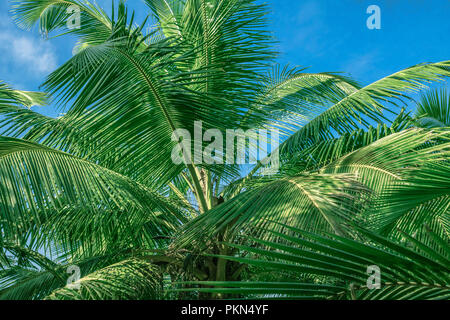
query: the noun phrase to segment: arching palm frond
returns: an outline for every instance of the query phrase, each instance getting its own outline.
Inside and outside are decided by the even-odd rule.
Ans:
[[[48,300],[156,300],[162,298],[162,279],[160,274],[158,268],[144,261],[135,259],[129,259],[112,265],[88,275],[73,283],[72,285],[79,285],[79,288],[74,288],[66,287],[55,291],[46,298]]]
[[[347,133],[342,134],[340,137],[322,141],[292,154],[288,158],[286,155],[282,166],[281,171],[286,173],[291,172],[293,173],[302,171],[315,170],[319,170],[333,162],[343,157],[360,149],[368,146],[379,140],[409,128],[411,120],[408,114],[402,112],[393,122],[389,127],[387,124],[380,124],[375,128],[370,126],[367,130],[360,129]]]
[[[103,269],[113,267],[118,264],[126,264],[124,271],[129,270],[130,267],[127,262],[128,260],[132,267],[135,260],[142,265],[145,263],[136,259],[142,259],[143,255],[135,251],[124,248],[118,247],[102,255],[86,257],[83,258],[78,253],[70,251],[50,260],[46,255],[35,251],[27,247],[21,246],[13,243],[3,242],[0,254],[0,300],[38,300],[43,299],[49,296],[54,292],[63,292],[70,295],[74,293],[67,286],[69,280],[77,280],[73,276],[79,276],[85,278],[100,271],[103,275]],[[114,286],[114,284],[96,282],[97,287],[104,285],[103,290],[111,290]],[[157,271],[156,266],[150,266],[148,270],[152,270]],[[75,269],[79,270],[79,274],[74,274]],[[159,276],[155,275],[155,279]]]
[[[248,190],[231,199],[225,203],[191,222],[185,231],[190,242],[197,237],[201,238],[201,234],[211,235],[228,227],[235,231],[258,226],[265,223],[266,219],[316,232],[320,230],[333,230],[339,234],[344,234],[340,227],[346,221],[359,219],[360,205],[371,205],[371,202],[361,203],[361,201],[369,201],[368,197],[354,197],[355,193],[362,195],[370,190],[377,195],[385,188],[403,179],[403,175],[414,167],[419,167],[445,159],[448,142],[427,145],[430,141],[440,139],[448,140],[448,130],[429,131],[422,129],[409,129],[383,138],[344,156],[332,162],[320,170],[320,174],[305,173],[284,177],[263,178],[254,180],[247,185]],[[368,217],[362,217],[365,221]]]
[[[303,69],[285,67],[281,69],[280,65],[275,65],[270,72],[263,76],[259,82],[255,85],[256,97],[254,106],[249,109],[242,122],[243,126],[253,113],[262,113],[265,120],[264,124],[269,128],[279,130],[285,135],[290,135],[313,118],[322,109],[326,109],[331,105],[335,104],[346,96],[355,92],[361,88],[353,80],[344,76],[334,73],[308,73]]]
[[[204,239],[209,239],[220,232],[225,232],[230,239],[242,232],[247,235],[253,233],[254,229],[273,221],[318,232],[325,230],[343,235],[347,233],[346,223],[353,220],[356,216],[357,204],[368,192],[367,188],[356,181],[354,176],[348,175],[330,175],[310,174],[274,179],[267,179],[248,191],[244,192],[214,209],[195,219],[186,226],[175,242],[179,245],[191,245],[198,242],[203,243]]]
[[[59,30],[60,34],[71,33],[75,34],[81,37],[84,44],[88,45],[101,43],[109,37],[112,27],[112,22],[104,11],[98,6],[87,1],[73,0],[11,0],[11,12],[14,20],[19,27],[29,30],[38,23],[40,33],[47,37],[51,33]],[[80,18],[80,22],[82,21],[82,28],[75,27],[70,29],[66,27],[71,18],[73,12],[70,8],[75,9],[79,9]],[[123,8],[123,0],[121,4]]]
[[[448,242],[450,239],[450,186],[448,177],[450,176],[450,168],[447,162],[433,163],[424,166],[417,170],[412,170],[403,176],[402,182],[384,188],[373,209],[368,211],[371,213],[371,223],[374,229],[385,235],[401,240],[405,240],[404,234],[411,235],[430,246],[434,243],[433,239],[429,237],[429,233],[426,229],[430,230],[441,238]],[[434,246],[435,250],[440,249]]]
[[[254,266],[284,275],[289,274],[299,281],[259,282],[202,282],[197,284],[215,287],[209,288],[184,289],[191,291],[237,295],[241,297],[269,299],[332,299],[365,300],[444,300],[450,298],[450,264],[449,255],[442,255],[416,240],[414,242],[415,249],[409,248],[365,230],[359,229],[359,232],[369,241],[365,243],[332,235],[328,237],[321,236],[295,229],[295,236],[288,236],[282,233],[274,232],[278,239],[271,242],[253,238],[253,246],[229,245],[249,254],[244,257],[222,257],[228,260],[238,262],[244,265]],[[368,285],[377,285],[373,278],[373,270],[379,271],[379,287],[369,287]],[[316,282],[301,282],[307,275],[313,275],[320,280]],[[426,254],[418,251],[425,250]]]
[[[320,137],[329,136],[331,131],[340,134],[357,129],[362,125],[366,126],[370,125],[370,121],[383,122],[383,111],[391,110],[384,104],[388,104],[395,107],[400,100],[408,98],[405,94],[412,92],[416,92],[421,89],[426,88],[425,83],[440,80],[444,77],[450,76],[450,61],[442,61],[444,62],[417,65],[400,71],[377,81],[349,95],[324,112],[319,115],[293,135],[281,145],[280,150],[282,154],[301,147],[304,143],[310,139],[316,140]]]
[[[322,168],[320,171],[324,173],[350,173],[357,174],[361,182],[373,190],[379,192],[389,185],[397,180],[401,180],[403,175],[411,170],[433,162],[445,160],[448,157],[447,152],[449,145],[449,134],[448,130],[440,129],[433,130],[419,129],[412,128],[401,132],[390,135],[343,157]],[[433,143],[433,140],[440,140],[444,142],[437,144]]]
[[[59,279],[54,276],[51,272],[17,266],[12,266],[7,268],[0,270],[0,300],[35,300],[44,299],[48,294],[64,285]]]
[[[154,236],[160,236],[182,222],[185,217],[177,205],[171,203],[163,197],[126,177],[74,156],[26,141],[12,138],[0,137],[0,175],[2,183],[0,187],[1,225],[2,235],[7,239],[16,239],[25,242],[31,238],[38,245],[42,244],[42,239],[61,241],[67,244],[66,240],[71,239],[71,243],[84,242],[94,246],[97,241],[100,245],[108,238],[117,241],[122,237],[127,237],[148,222],[154,225]],[[64,215],[69,211],[73,215]]]
[[[282,175],[293,176],[302,172],[318,171],[325,166],[338,159],[389,135],[405,130],[411,126],[411,117],[402,111],[395,120],[389,126],[386,124],[380,124],[375,128],[370,126],[366,131],[362,129],[355,130],[349,133],[343,133],[340,137],[327,139],[316,143],[312,141],[306,144],[299,150],[294,150],[289,154],[282,155],[280,170]],[[221,194],[227,199],[231,198],[246,189],[251,187],[259,176],[250,174],[243,178],[237,179],[225,186]],[[251,173],[256,173],[259,169],[257,165]]]
[[[1,80],[0,82],[0,107],[7,106],[24,106],[29,108],[33,106],[41,106],[47,104],[49,101],[49,97],[46,93],[36,92],[23,91],[19,90],[14,90]]]

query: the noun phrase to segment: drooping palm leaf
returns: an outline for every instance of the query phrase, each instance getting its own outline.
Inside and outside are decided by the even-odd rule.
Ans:
[[[376,141],[407,129],[411,126],[411,119],[409,115],[402,112],[392,123],[390,127],[386,124],[379,124],[376,128],[371,126],[366,130],[361,129],[342,134],[340,137],[314,143],[310,146],[288,155],[284,155],[282,160],[281,171],[286,174],[294,174],[303,171],[310,171],[319,170],[337,160],[360,149],[368,146],[372,144]]]
[[[144,261],[135,259],[123,261],[100,270],[88,275],[73,283],[72,285],[79,285],[79,288],[74,288],[66,287],[55,291],[46,298],[48,300],[156,300],[161,298],[161,292],[162,288],[161,283],[162,280],[158,268]]]
[[[371,120],[377,122],[383,122],[382,112],[390,109],[385,105],[389,102],[391,106],[395,106],[399,100],[407,98],[407,93],[415,92],[426,87],[425,83],[432,81],[437,81],[450,76],[450,61],[443,61],[443,62],[424,64],[414,66],[400,71],[377,81],[349,95],[324,112],[320,114],[283,143],[279,150],[283,153],[301,147],[303,143],[309,139],[317,140],[320,136],[329,135],[330,130],[341,134],[358,128],[362,125],[369,125]]]
[[[356,181],[352,175],[330,175],[310,174],[266,180],[259,185],[241,194],[190,222],[177,239],[177,245],[190,245],[198,241],[202,244],[203,239],[208,239],[220,232],[227,232],[227,237],[231,238],[239,233],[250,234],[259,226],[267,224],[270,220],[289,225],[304,228],[311,231],[331,231],[340,234],[346,234],[346,222],[351,221],[355,218],[358,202],[367,195],[368,189]]]
[[[320,170],[322,173],[350,173],[357,174],[362,182],[374,191],[380,191],[394,181],[402,179],[402,174],[407,172],[413,169],[433,162],[445,160],[448,156],[449,138],[449,134],[448,130],[442,129],[430,130],[414,128],[390,135],[356,151],[338,159]],[[443,142],[437,144],[433,143],[433,140],[440,140]]]
[[[33,106],[40,106],[44,105],[49,102],[49,97],[46,93],[15,90],[11,89],[7,84],[0,80],[0,107],[7,106],[14,106],[21,105],[29,108]]]
[[[274,299],[284,298],[295,299],[342,299],[381,300],[423,300],[448,299],[450,295],[450,263],[449,256],[443,256],[417,241],[416,245],[426,249],[432,258],[417,252],[418,249],[407,248],[392,241],[359,228],[360,233],[370,242],[363,243],[333,235],[325,237],[295,229],[295,236],[289,236],[275,231],[278,241],[270,242],[258,239],[253,239],[254,246],[229,245],[249,254],[245,257],[227,257],[226,259],[248,265],[261,267],[281,274],[286,273],[297,274],[299,282],[220,282],[202,282],[197,284],[216,287],[211,289],[203,288],[185,290],[238,295],[240,297]],[[368,283],[372,284],[370,266],[375,266],[380,269],[380,289],[369,289]],[[312,275],[325,279],[316,283],[301,283],[303,275]],[[281,244],[280,239],[289,243]]]
[[[112,237],[117,240],[120,234],[126,235],[149,222],[155,224],[154,236],[159,236],[183,221],[183,216],[178,207],[159,195],[126,177],[74,156],[23,140],[0,137],[0,177],[2,182],[0,186],[1,224],[2,233],[6,239],[21,239],[26,242],[32,231],[34,242],[41,237],[57,236],[55,240],[66,240],[73,243],[88,239],[91,246],[96,239],[101,243],[107,237]],[[64,218],[64,212],[75,212],[80,210],[78,215],[72,215],[67,222]],[[72,229],[58,228],[59,223],[67,227],[72,225]],[[72,233],[72,239],[66,237],[78,228],[79,232]],[[40,232],[40,228],[46,227],[48,232]]]
[[[34,25],[39,24],[39,30],[43,35],[47,36],[52,32],[58,30],[62,33],[73,33],[81,37],[84,44],[97,44],[106,40],[110,34],[112,23],[106,13],[97,5],[87,1],[71,0],[13,0],[11,3],[11,12],[14,20],[18,26],[27,30],[31,29]],[[68,22],[70,20],[72,13],[68,8],[78,8],[80,15],[80,22],[82,21],[82,28],[67,28]],[[122,6],[123,8],[123,1],[121,1]]]
[[[435,242],[429,236],[429,232],[426,232],[426,228],[430,230],[446,242],[450,241],[450,186],[449,182],[450,168],[448,161],[439,163],[433,163],[424,166],[417,170],[412,170],[405,175],[402,181],[391,186],[386,186],[371,211],[371,222],[374,228],[382,234],[390,236],[400,240],[404,239],[404,235],[414,235],[415,238],[431,246]],[[439,246],[434,248],[439,251]]]
[[[36,300],[43,299],[57,290],[65,291],[64,289],[73,275],[74,267],[79,268],[81,277],[91,274],[108,267],[127,260],[133,260],[135,253],[131,250],[118,246],[110,251],[102,255],[81,258],[86,253],[78,254],[78,252],[70,251],[58,257],[53,261],[44,255],[28,248],[11,243],[3,243],[0,255],[0,300]],[[105,283],[105,289],[113,287],[109,284]]]

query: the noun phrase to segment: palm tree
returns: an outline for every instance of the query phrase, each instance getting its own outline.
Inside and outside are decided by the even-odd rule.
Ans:
[[[350,78],[334,73],[308,73],[305,69],[276,66],[274,42],[265,22],[267,7],[252,0],[145,0],[150,16],[138,25],[124,0],[112,7],[110,16],[99,6],[82,0],[13,0],[12,11],[15,22],[26,30],[37,24],[43,36],[58,32],[79,37],[74,56],[48,76],[42,87],[46,94],[15,91],[5,84],[0,84],[0,209],[0,299],[164,299],[244,296],[257,293],[315,298],[446,298],[449,292],[448,278],[443,276],[450,266],[448,257],[449,209],[448,159],[450,134],[447,125],[432,129],[416,127],[414,119],[401,108],[408,95],[450,75],[450,61],[412,66],[362,88]],[[192,163],[187,158],[175,165],[171,154],[181,141],[174,133],[182,128],[193,135],[199,120],[204,129],[230,130],[277,129],[286,137],[278,149],[281,167],[277,174],[263,175],[266,161],[259,161],[245,176],[240,165]],[[387,268],[386,278],[406,283],[406,289],[419,280],[430,285],[418,288],[424,294],[413,294],[404,288],[388,284],[379,297],[360,288],[367,263]],[[46,117],[30,109],[31,105],[47,103],[52,98],[64,114],[57,118]],[[295,257],[294,263],[274,275],[252,262],[267,258],[278,266]],[[67,29],[68,8],[76,4],[81,10],[81,28]],[[67,284],[67,269],[75,265],[82,272],[76,288]],[[408,277],[393,261],[418,267]],[[232,287],[245,281],[252,291],[243,284],[238,291]],[[248,259],[247,254],[257,254],[256,259]],[[298,236],[299,232],[309,236],[306,240]],[[288,289],[278,281],[291,283]]]

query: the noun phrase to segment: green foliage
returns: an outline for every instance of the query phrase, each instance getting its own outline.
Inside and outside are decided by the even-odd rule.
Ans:
[[[137,260],[127,260],[107,267],[94,272],[72,284],[73,285],[79,285],[80,289],[67,287],[56,290],[45,299],[49,300],[155,300],[161,297],[161,281],[159,271],[157,268],[145,262]]]
[[[449,97],[446,90],[425,92],[413,118],[406,110],[410,94],[427,89],[426,85],[450,76],[450,61],[422,64],[407,68],[361,88],[353,79],[333,72],[311,73],[301,67],[277,66],[273,38],[266,25],[267,6],[253,0],[145,0],[150,16],[138,24],[128,1],[112,1],[111,15],[89,0],[12,0],[11,10],[15,23],[26,30],[37,25],[43,37],[71,34],[79,39],[72,57],[46,78],[42,93],[17,91],[0,81],[0,299],[136,299],[244,297],[319,299],[449,299],[449,129]],[[280,148],[280,173],[264,177],[262,162],[254,166],[245,178],[239,165],[173,164],[174,130],[185,129],[193,136],[195,121],[201,121],[204,129],[279,129],[284,138]],[[376,264],[382,269],[383,289],[372,291],[365,288],[367,266]],[[79,29],[67,29],[68,8],[74,4],[80,8],[82,25]],[[67,267],[76,265],[81,269],[80,289],[67,287]],[[52,98],[62,113],[56,118],[43,116],[32,107],[47,105]],[[202,279],[199,289],[191,283]]]
[[[407,248],[377,234],[356,228],[366,240],[364,242],[352,240],[334,235],[320,236],[296,229],[291,229],[293,236],[271,231],[279,239],[270,242],[254,238],[252,246],[229,245],[249,254],[245,257],[226,257],[226,259],[248,265],[258,266],[282,274],[286,272],[295,273],[299,279],[306,274],[318,276],[318,280],[310,283],[290,282],[283,281],[275,282],[201,282],[196,284],[216,287],[211,289],[192,289],[192,291],[210,292],[268,299],[343,299],[366,300],[425,300],[448,299],[450,295],[449,277],[450,265],[448,247],[445,247],[447,255],[442,255],[413,238],[408,237],[415,249]],[[369,289],[367,285],[370,273],[366,272],[370,266],[377,266],[381,272],[381,286],[379,290]],[[425,252],[419,254],[418,249]]]
[[[420,126],[428,128],[439,127],[450,127],[450,95],[445,87],[442,88],[429,91],[425,94],[423,94],[417,108],[416,115],[417,121]]]

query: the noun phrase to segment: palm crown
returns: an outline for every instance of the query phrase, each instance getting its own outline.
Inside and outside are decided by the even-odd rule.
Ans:
[[[112,7],[111,16],[92,2],[73,0],[14,0],[11,8],[18,26],[30,28],[38,23],[40,32],[47,36],[55,32],[75,34],[79,39],[74,56],[49,76],[43,85],[46,94],[16,91],[0,83],[0,110],[3,135],[0,139],[0,299],[151,299],[187,297],[282,296],[320,298],[449,298],[449,166],[448,95],[444,92],[423,99],[415,118],[401,108],[409,94],[426,88],[426,84],[450,76],[450,61],[415,65],[362,88],[350,78],[334,73],[308,73],[303,69],[276,66],[273,39],[266,26],[267,7],[252,0],[146,0],[150,17],[137,25],[133,11],[122,1]],[[278,149],[281,165],[278,174],[263,175],[264,161],[257,162],[246,176],[236,164],[174,163],[171,154],[180,141],[172,136],[180,128],[194,134],[195,123],[201,121],[204,130],[277,129],[284,138]],[[387,276],[382,291],[370,292],[363,286],[368,265],[379,265]],[[54,119],[34,112],[29,106],[46,104],[51,96],[65,113]],[[74,265],[81,269],[80,288],[66,287],[67,267]],[[67,30],[68,8],[75,4],[81,11],[81,27]],[[268,274],[266,268],[278,270]]]

